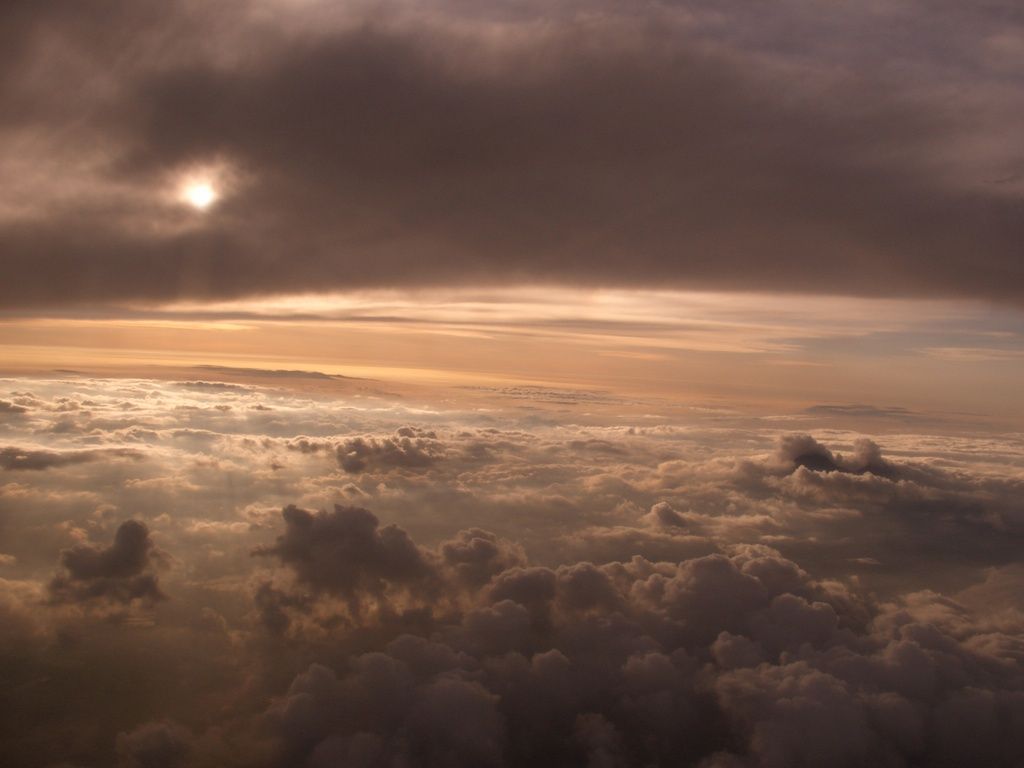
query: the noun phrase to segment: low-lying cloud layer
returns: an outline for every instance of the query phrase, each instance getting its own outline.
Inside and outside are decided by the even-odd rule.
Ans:
[[[373,286],[548,282],[995,298],[1019,303],[1024,104],[1020,94],[1024,23],[1018,3],[899,2],[841,7],[801,1],[764,9],[741,3],[670,2],[356,3],[227,2],[204,8],[189,2],[110,2],[86,12],[74,2],[5,2],[0,166],[9,181],[0,200],[0,298],[6,306],[144,299],[204,298]],[[195,178],[216,188],[223,197],[202,214],[182,203],[181,187]]]
[[[691,765],[709,768],[768,766],[1016,766],[1024,757],[1024,606],[1020,602],[1024,449],[1018,435],[853,434],[819,425],[813,436],[781,421],[695,415],[688,423],[629,423],[584,412],[586,401],[546,409],[435,410],[377,398],[312,396],[277,388],[197,379],[180,382],[81,379],[7,381],[0,397],[25,410],[1,428],[11,455],[90,456],[88,461],[6,464],[0,474],[0,655],[5,763],[14,766],[280,766]]]
[[[1019,612],[994,623],[935,593],[915,593],[890,603],[875,604],[835,582],[818,582],[773,549],[757,545],[675,563],[654,563],[641,558],[599,566],[583,561],[554,569],[516,566],[495,574],[485,587],[466,593],[461,583],[450,581],[445,592],[464,601],[459,607],[441,608],[411,599],[408,570],[378,581],[379,569],[369,566],[375,585],[363,593],[379,602],[378,648],[352,656],[341,670],[313,662],[267,710],[265,723],[279,734],[279,765],[516,765],[545,764],[614,765],[699,764],[704,766],[881,765],[960,765],[979,760],[990,765],[1012,765],[1024,755],[1024,743],[1014,725],[1024,713]],[[365,510],[339,507],[316,518],[323,526],[368,519]],[[446,578],[439,561],[417,579],[424,588]],[[312,601],[331,591],[308,581]],[[433,553],[405,556],[419,567]],[[307,602],[297,612],[307,618],[316,612]],[[382,583],[395,590],[390,601],[380,589]],[[290,536],[295,510],[286,510]]]

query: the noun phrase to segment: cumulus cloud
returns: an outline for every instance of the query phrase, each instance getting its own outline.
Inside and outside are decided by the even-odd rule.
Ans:
[[[379,647],[350,658],[340,669],[316,663],[300,673],[265,715],[279,739],[275,766],[350,760],[357,764],[516,765],[546,763],[638,766],[678,759],[703,765],[957,765],[984,753],[986,764],[1009,766],[1024,756],[1024,742],[1011,724],[1024,712],[1024,683],[1012,645],[1021,623],[994,628],[962,605],[928,592],[881,605],[834,582],[818,581],[793,562],[764,546],[670,563],[639,559],[597,566],[583,561],[553,569],[515,564],[476,588],[474,602],[460,613],[436,613],[429,633],[383,635]],[[973,742],[978,731],[988,735],[984,747]],[[461,539],[490,537],[467,532]],[[378,567],[367,563],[371,580]]]
[[[251,385],[246,391],[155,382],[76,379],[70,382],[32,381],[33,403],[24,420],[3,425],[5,442],[59,455],[96,452],[84,471],[9,472],[0,484],[4,579],[0,580],[0,666],[17,705],[0,726],[11,765],[233,766],[354,765],[696,765],[705,768],[813,765],[949,766],[975,763],[1012,768],[1024,758],[1019,727],[1024,699],[1019,438],[1011,435],[859,434],[825,427],[811,435],[781,431],[758,420],[676,423],[525,422],[518,414],[414,411],[397,404],[368,413],[359,401],[330,401]],[[337,464],[338,448],[360,437],[367,446],[407,441],[435,458],[414,468],[388,451],[366,454],[365,470],[350,474]],[[142,444],[147,461],[127,461],[115,452]],[[78,428],[53,433],[52,425],[74,412]]]
[[[160,590],[157,576],[152,572],[154,547],[148,527],[138,520],[127,520],[118,527],[112,544],[106,548],[88,544],[79,544],[63,551],[60,557],[61,570],[48,585],[54,602],[82,602],[101,599],[117,603],[129,603],[135,600],[153,601],[163,599],[164,595]]]
[[[895,467],[883,459],[881,450],[877,444],[866,438],[859,438],[855,441],[852,455],[845,457],[840,454],[834,454],[810,435],[802,434],[791,434],[780,438],[775,457],[782,466],[802,467],[818,472],[843,472],[855,474],[870,473],[877,476],[890,477],[896,473]]]
[[[335,449],[339,466],[347,473],[354,474],[369,470],[394,468],[420,469],[428,467],[444,455],[444,447],[436,438],[434,432],[422,432],[410,427],[401,427],[393,437],[377,438],[355,437],[339,443]]]
[[[686,517],[677,511],[669,504],[665,502],[659,502],[653,506],[649,512],[641,517],[641,521],[655,527],[661,527],[673,529],[685,529],[687,525]]]
[[[289,450],[307,454],[314,454],[322,452],[334,452],[339,468],[349,474],[360,474],[364,472],[388,472],[395,469],[423,471],[445,456],[445,447],[435,432],[404,426],[397,429],[392,436],[354,436],[335,442],[302,436],[290,440],[285,446]]]
[[[420,550],[403,530],[393,525],[379,527],[377,517],[363,508],[335,506],[334,511],[313,513],[290,505],[283,513],[286,529],[274,546],[258,549],[257,554],[276,557],[293,568],[300,581],[312,588],[354,599],[361,593],[379,596],[390,586],[416,585],[430,572],[430,567]]]
[[[525,563],[526,557],[522,547],[512,542],[503,541],[491,532],[480,529],[469,529],[458,532],[453,539],[443,542],[440,547],[440,554],[444,563],[454,571],[459,581],[478,587],[488,582],[493,576],[510,568]]]

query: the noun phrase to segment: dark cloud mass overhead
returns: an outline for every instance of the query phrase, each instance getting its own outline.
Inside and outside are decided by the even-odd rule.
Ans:
[[[5,3],[2,137],[5,186],[0,206],[1,299],[6,305],[214,297],[359,287],[519,281],[968,297],[1019,301],[1022,281],[1021,150],[1024,22],[1017,3],[968,4],[906,0],[861,7],[799,2],[761,10],[745,4],[577,2],[290,3],[264,0],[256,3],[132,2]],[[200,215],[175,198],[180,179],[197,168],[212,168],[224,198]]]

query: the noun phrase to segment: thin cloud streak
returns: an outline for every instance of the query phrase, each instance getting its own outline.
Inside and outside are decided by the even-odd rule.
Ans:
[[[791,410],[821,403],[874,401],[883,405],[946,412],[971,411],[1012,422],[1022,416],[1015,383],[1023,373],[1018,349],[1024,336],[1024,322],[1018,313],[973,302],[844,299],[746,294],[712,294],[664,291],[582,290],[551,287],[300,295],[266,300],[101,308],[90,314],[76,311],[11,313],[0,324],[0,337],[8,370],[36,370],[71,366],[91,370],[138,365],[178,366],[213,365],[270,369],[311,369],[351,376],[401,380],[407,384],[434,383],[498,385],[512,380],[525,384],[586,387],[715,401],[726,407],[778,405]],[[981,354],[990,363],[983,368],[973,364]]]

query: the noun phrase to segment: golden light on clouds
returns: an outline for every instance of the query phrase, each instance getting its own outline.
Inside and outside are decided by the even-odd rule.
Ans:
[[[168,187],[176,204],[186,206],[198,212],[207,212],[228,196],[237,190],[239,182],[239,173],[235,165],[222,158],[215,158],[177,169],[169,181]]]
[[[721,405],[798,409],[821,402],[876,402],[913,409],[1002,414],[1004,419],[1023,419],[1018,386],[1024,361],[1014,347],[1021,325],[1016,315],[971,302],[873,299],[669,291],[603,290],[537,287],[302,294],[208,302],[186,301],[156,306],[141,304],[103,315],[8,318],[0,323],[0,353],[9,368],[98,368],[129,363],[179,365],[210,363],[256,368],[307,370],[392,381],[467,385],[508,383],[597,388],[615,392]],[[949,341],[940,348],[935,342],[937,332]],[[923,390],[920,381],[942,382]]]
[[[219,198],[219,194],[211,182],[205,181],[194,181],[186,184],[183,188],[181,194],[181,199],[186,203],[196,209],[202,211],[209,209]]]

